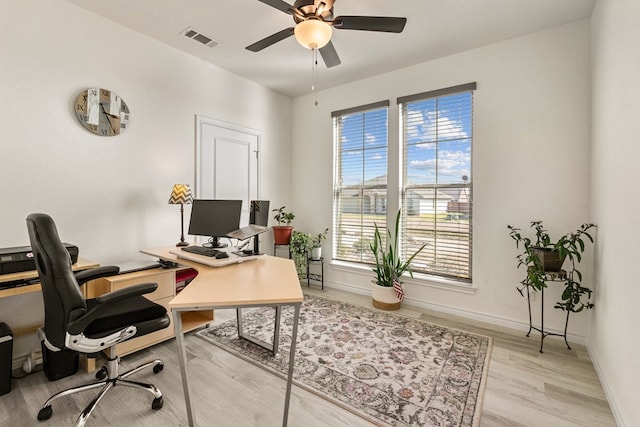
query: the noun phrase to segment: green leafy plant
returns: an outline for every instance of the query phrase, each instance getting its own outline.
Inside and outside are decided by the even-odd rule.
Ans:
[[[521,281],[521,285],[517,289],[520,294],[524,296],[524,290],[529,289],[539,291],[546,287],[546,283],[549,274],[561,278],[564,282],[565,287],[561,297],[554,307],[566,311],[577,312],[593,308],[594,304],[590,301],[592,290],[582,285],[582,273],[577,267],[585,250],[585,239],[593,243],[593,238],[588,231],[596,226],[590,223],[584,223],[576,230],[563,235],[556,242],[552,241],[547,231],[544,227],[542,221],[532,221],[530,226],[534,231],[535,239],[523,235],[522,229],[508,225],[509,235],[516,243],[517,249],[522,245],[523,252],[517,255],[518,267],[525,266],[527,271],[526,278]],[[543,252],[556,252],[560,260],[569,259],[569,269],[551,273],[545,270],[542,260]]]
[[[399,235],[399,225],[401,213],[399,210],[396,217],[394,233],[392,235],[390,230],[387,230],[386,241],[384,241],[376,222],[375,224],[374,239],[370,244],[370,248],[375,258],[375,266],[371,269],[376,273],[378,286],[392,287],[394,280],[399,280],[402,275],[407,271],[413,278],[413,274],[410,265],[414,258],[425,248],[426,244],[423,245],[407,259],[403,261],[400,255],[400,251],[398,243]]]
[[[293,259],[299,276],[306,275],[307,253],[311,248],[312,234],[304,233],[294,230],[291,236],[290,242],[289,242],[291,254]]]
[[[272,212],[276,212],[276,213],[273,218],[277,221],[279,226],[283,224],[288,225],[294,220],[295,216],[296,215],[292,212],[286,212],[285,210],[286,208],[287,207],[283,206],[277,209],[273,209]]]
[[[328,227],[323,232],[316,234],[303,233],[296,230],[293,231],[290,242],[290,250],[299,276],[306,275],[307,258],[311,250],[321,246],[322,242],[327,239]]]
[[[323,241],[326,240],[329,228],[326,228],[323,232],[313,235],[311,235],[310,243],[310,247],[312,248],[316,248],[321,247]]]

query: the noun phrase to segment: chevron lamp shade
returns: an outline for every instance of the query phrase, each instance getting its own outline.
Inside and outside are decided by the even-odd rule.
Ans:
[[[174,186],[168,204],[188,204],[192,203],[192,197],[191,190],[189,185],[183,184],[175,184]]]

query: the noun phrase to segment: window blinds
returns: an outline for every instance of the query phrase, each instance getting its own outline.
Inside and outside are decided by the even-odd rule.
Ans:
[[[333,259],[361,263],[374,263],[369,247],[373,238],[375,223],[386,234],[388,122],[388,100],[340,111],[332,112],[334,130],[335,155],[334,164],[334,234]]]

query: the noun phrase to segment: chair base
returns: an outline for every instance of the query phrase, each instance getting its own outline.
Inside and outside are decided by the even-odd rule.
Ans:
[[[151,393],[154,397],[151,407],[155,410],[161,409],[163,405],[163,399],[162,394],[159,389],[152,384],[143,383],[127,380],[128,377],[140,371],[149,367],[153,367],[153,372],[156,374],[163,370],[164,365],[162,361],[158,359],[145,363],[120,375],[118,374],[119,360],[115,354],[115,349],[113,346],[109,351],[110,355],[106,365],[96,372],[96,377],[103,380],[75,387],[59,392],[48,399],[42,406],[38,414],[38,420],[42,421],[50,418],[52,414],[52,403],[59,398],[86,391],[102,387],[98,394],[81,413],[76,422],[77,427],[84,426],[91,414],[108,391],[116,385],[136,388]]]

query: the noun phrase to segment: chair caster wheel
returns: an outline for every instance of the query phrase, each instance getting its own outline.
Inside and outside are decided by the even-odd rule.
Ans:
[[[157,374],[163,370],[164,366],[164,364],[160,362],[155,365],[154,364],[153,370],[154,374]]]
[[[163,406],[163,397],[158,397],[160,398],[155,398],[152,403],[152,409],[157,410],[161,409]]]
[[[37,418],[39,421],[43,421],[49,419],[52,415],[52,408],[50,404],[49,406],[43,407],[38,413]]]
[[[99,380],[104,380],[107,376],[108,373],[107,368],[106,366],[102,366],[95,374],[95,378]]]

